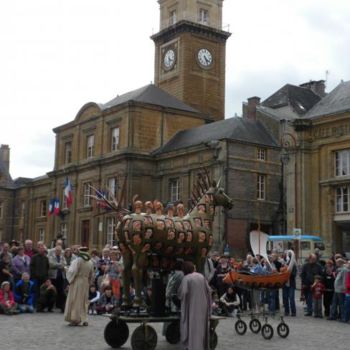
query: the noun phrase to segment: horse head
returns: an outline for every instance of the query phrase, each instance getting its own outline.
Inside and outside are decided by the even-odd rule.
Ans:
[[[226,209],[232,209],[233,207],[233,200],[225,193],[224,189],[220,186],[220,181],[221,183],[220,179],[218,183],[214,181],[213,181],[211,186],[206,193],[207,195],[211,195],[213,199],[213,202],[214,206],[221,206],[225,208]]]

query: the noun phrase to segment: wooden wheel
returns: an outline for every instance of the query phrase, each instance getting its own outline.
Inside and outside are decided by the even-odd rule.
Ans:
[[[131,345],[133,350],[153,350],[156,348],[157,342],[157,335],[155,330],[151,327],[147,325],[142,324],[135,329],[131,337]]]
[[[129,336],[129,329],[127,324],[123,321],[114,319],[109,322],[105,328],[104,333],[104,337],[107,344],[113,348],[120,348],[127,340]]]
[[[175,344],[179,343],[180,339],[180,325],[178,321],[172,321],[174,322],[170,323],[166,329],[165,336],[166,340],[171,344]]]

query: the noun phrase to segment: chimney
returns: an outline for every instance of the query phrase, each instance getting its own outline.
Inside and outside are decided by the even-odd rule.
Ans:
[[[8,145],[5,145],[1,144],[0,149],[0,159],[4,164],[8,172],[9,172],[10,160],[10,149]]]
[[[247,99],[248,102],[245,108],[243,115],[246,118],[250,120],[256,120],[256,109],[259,104],[260,106],[260,97],[255,96]]]
[[[301,84],[300,87],[307,88],[314,92],[317,95],[322,98],[323,97],[326,95],[325,88],[326,88],[325,83],[325,81],[323,80],[316,81],[310,80],[309,82]]]

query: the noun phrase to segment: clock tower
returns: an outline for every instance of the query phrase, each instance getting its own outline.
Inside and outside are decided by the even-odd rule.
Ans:
[[[155,84],[172,95],[217,121],[225,118],[225,63],[226,41],[231,34],[222,30],[222,12],[223,0],[158,0],[160,7],[160,31],[151,37],[155,43]]]

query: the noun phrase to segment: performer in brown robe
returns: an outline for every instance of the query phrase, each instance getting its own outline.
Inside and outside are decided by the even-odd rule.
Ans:
[[[184,350],[209,350],[209,326],[211,310],[211,290],[203,275],[196,272],[194,272],[195,268],[193,262],[185,261],[183,267],[183,269],[185,276],[182,281],[178,292],[178,296],[181,301],[181,318],[180,322],[181,344]]]
[[[87,319],[89,300],[88,301],[89,287],[93,281],[94,273],[93,262],[91,261],[90,256],[87,252],[87,248],[80,248],[77,259],[72,262],[66,274],[67,279],[70,284],[64,313],[65,319],[71,326],[78,326],[81,322],[84,327],[88,325]]]

